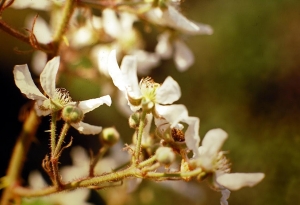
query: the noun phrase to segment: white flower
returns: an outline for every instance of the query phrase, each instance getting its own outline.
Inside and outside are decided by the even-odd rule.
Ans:
[[[135,57],[131,56],[124,56],[121,66],[121,70],[119,67],[116,58],[116,52],[112,51],[109,56],[108,64],[109,72],[115,86],[119,88],[124,94],[128,100],[128,104],[133,112],[134,112],[142,108],[148,111],[152,110],[155,117],[161,116],[165,118],[168,122],[174,122],[175,125],[179,120],[174,120],[174,118],[178,118],[186,109],[184,105],[169,105],[176,101],[180,98],[181,94],[180,88],[178,84],[173,78],[169,76],[165,80],[161,85],[155,82],[149,77],[145,78],[138,82],[137,71],[137,63]]]
[[[210,35],[213,33],[213,29],[208,25],[203,24],[192,21],[188,19],[184,16],[172,5],[168,5],[166,9],[156,8],[149,11],[146,15],[147,18],[154,23],[163,26],[170,27],[185,34],[192,35],[204,34],[205,35]],[[170,32],[165,32],[158,36],[158,43],[155,49],[156,53],[163,59],[169,59],[173,55],[174,61],[176,66],[178,70],[182,72],[187,70],[194,62],[194,56],[192,52],[184,42],[184,41],[179,38],[175,38],[170,36]]]
[[[27,65],[16,65],[13,70],[15,82],[17,86],[24,95],[28,98],[36,101],[35,107],[36,111],[39,116],[43,115],[44,116],[48,115],[54,112],[60,111],[62,109],[67,105],[73,105],[77,104],[71,100],[71,98],[67,90],[59,88],[56,88],[56,77],[58,70],[60,57],[55,57],[47,63],[45,67],[40,76],[40,82],[43,89],[46,95],[42,94],[39,90],[34,83],[30,73]],[[77,106],[82,110],[83,114],[89,112],[103,104],[110,106],[111,104],[111,97],[107,95],[102,97],[79,102],[78,105]],[[95,134],[99,133],[102,129],[101,127],[97,126],[90,125],[82,122],[70,124],[75,128],[81,133],[86,134]]]
[[[224,130],[220,129],[213,129],[208,131],[204,138],[202,142],[202,146],[200,146],[196,155],[196,159],[199,165],[205,172],[214,174],[214,186],[222,192],[221,204],[228,204],[226,200],[228,199],[230,193],[227,189],[234,191],[246,186],[252,187],[261,181],[264,177],[264,173],[229,173],[230,169],[228,161],[220,149],[227,138],[227,134]],[[194,143],[194,139],[190,139],[190,143]]]
[[[196,35],[201,34],[210,35],[213,33],[213,29],[208,25],[192,21],[188,19],[184,16],[175,8],[171,5],[167,5],[167,9],[155,8],[146,13],[146,17],[152,22],[159,25],[163,26],[167,26],[189,35]]]
[[[49,0],[40,0],[36,1],[30,0],[14,0],[13,5],[12,3],[11,7],[17,9],[22,9],[29,8],[39,10],[49,10],[51,8],[52,2]]]

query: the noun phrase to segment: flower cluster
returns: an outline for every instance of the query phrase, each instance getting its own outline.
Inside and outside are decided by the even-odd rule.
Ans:
[[[51,14],[49,23],[37,16],[27,18],[28,36],[21,38],[39,51],[33,60],[36,73],[40,74],[39,82],[40,87],[36,86],[27,65],[16,65],[13,70],[15,84],[26,97],[34,101],[34,109],[38,117],[51,115],[50,140],[50,151],[41,164],[52,183],[48,187],[38,172],[30,174],[29,183],[32,189],[23,188],[17,178],[12,180],[16,186],[6,190],[14,195],[5,198],[41,196],[64,191],[74,191],[60,193],[59,198],[52,194],[48,199],[50,204],[67,204],[73,196],[77,204],[87,204],[88,191],[80,188],[100,189],[122,185],[124,179],[132,178],[126,182],[129,191],[133,191],[143,179],[152,179],[157,181],[170,180],[179,180],[188,181],[194,179],[200,182],[207,179],[212,188],[222,193],[221,205],[227,205],[230,192],[246,186],[254,186],[264,178],[264,173],[230,173],[230,163],[221,147],[228,136],[226,132],[219,128],[208,131],[201,142],[199,134],[200,118],[190,115],[184,104],[173,104],[181,98],[181,87],[170,75],[160,84],[148,76],[152,69],[159,66],[162,60],[173,58],[175,67],[181,72],[186,71],[194,62],[194,55],[185,43],[185,37],[195,35],[210,35],[214,32],[210,26],[190,20],[180,12],[179,6],[182,1],[172,0],[110,1],[82,0],[78,1],[42,0],[36,3],[30,0],[13,0],[0,2],[0,13],[6,8],[43,10]],[[104,104],[111,107],[112,101],[110,96],[116,89],[120,95],[115,102],[123,112],[129,114],[129,125],[134,131],[132,143],[126,144],[121,155],[121,136],[115,127],[104,128],[83,122],[85,114]],[[74,101],[66,88],[57,88],[57,74],[66,70],[77,77],[88,77],[96,81],[101,85],[102,97],[81,101]],[[65,137],[71,126],[84,135],[97,135],[101,146],[97,152],[90,151],[89,157],[82,148],[72,149],[73,166],[60,167],[60,158],[64,149],[69,148],[73,141],[65,145]],[[59,135],[57,134],[56,123],[59,119],[65,122]],[[145,34],[154,36],[155,43],[149,47]],[[64,69],[60,69],[60,60],[64,63]],[[81,69],[86,66],[98,69]],[[113,88],[112,82],[117,89]],[[76,66],[80,68],[71,69]],[[42,201],[47,200],[46,196]],[[107,153],[111,147],[111,152]]]

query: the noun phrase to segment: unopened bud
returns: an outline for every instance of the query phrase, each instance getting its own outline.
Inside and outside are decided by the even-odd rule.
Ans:
[[[141,116],[140,112],[136,112],[132,114],[129,118],[129,126],[134,129],[138,128],[139,127],[140,119],[140,114]]]
[[[165,165],[170,165],[175,159],[175,154],[172,149],[173,148],[167,147],[159,147],[156,151],[156,153],[155,154],[158,162]]]
[[[83,118],[84,116],[83,112],[78,106],[74,105],[66,105],[62,110],[62,119],[66,122],[72,124],[72,123],[76,123],[80,122]]]
[[[116,142],[117,143],[120,137],[120,135],[117,130],[113,127],[108,127],[110,128],[104,128],[101,134],[100,133],[100,138],[102,143],[109,146],[113,146]]]

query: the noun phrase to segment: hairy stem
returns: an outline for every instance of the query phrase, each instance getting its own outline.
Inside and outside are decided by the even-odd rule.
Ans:
[[[6,176],[7,182],[9,186],[3,191],[1,202],[0,204],[3,205],[8,205],[12,197],[12,190],[16,184],[18,184],[22,168],[30,145],[33,140],[37,130],[40,121],[35,112],[33,108],[29,113],[23,125],[22,131],[21,132],[15,145],[11,159],[9,165]]]
[[[53,36],[53,44],[55,48],[55,52],[53,53],[57,54],[59,50],[59,45],[67,28],[67,26],[71,17],[76,4],[77,0],[66,0],[65,3],[64,8],[62,12],[62,16],[60,18],[60,22]]]
[[[141,148],[141,144],[143,131],[145,126],[145,122],[146,114],[148,114],[144,111],[142,111],[142,112],[139,124],[137,140],[135,148],[134,156],[133,159],[134,159],[133,163],[137,165],[139,163],[139,159]]]

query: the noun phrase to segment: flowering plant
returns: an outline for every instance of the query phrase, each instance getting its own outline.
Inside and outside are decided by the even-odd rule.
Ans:
[[[98,190],[109,187],[122,186],[124,180],[129,179],[126,185],[128,190],[134,190],[142,180],[168,181],[176,180],[201,182],[205,180],[215,189],[222,192],[221,204],[227,204],[230,192],[246,186],[254,186],[264,178],[264,173],[230,173],[230,163],[221,147],[227,138],[227,133],[221,129],[212,129],[204,136],[200,147],[199,127],[200,121],[198,117],[190,116],[186,106],[182,104],[172,104],[181,98],[181,89],[176,80],[169,76],[160,84],[147,75],[139,80],[140,74],[146,75],[163,60],[173,56],[176,68],[181,72],[186,70],[194,63],[194,57],[192,52],[183,41],[183,35],[213,34],[210,26],[189,20],[179,10],[180,2],[168,0],[122,1],[72,0],[58,1],[33,1],[3,0],[0,5],[1,13],[8,8],[21,9],[28,8],[44,10],[50,13],[52,25],[38,26],[38,16],[32,17],[32,23],[27,35],[20,33],[1,20],[1,28],[11,35],[29,44],[34,50],[42,52],[45,58],[39,58],[39,65],[35,65],[37,72],[41,71],[39,83],[42,89],[35,84],[27,65],[16,65],[13,70],[15,84],[26,97],[35,102],[31,107],[18,141],[6,175],[1,179],[1,187],[4,188],[1,204],[35,204],[37,199],[50,204],[67,204],[71,200],[79,204],[87,204],[88,189]],[[111,100],[110,95],[74,102],[66,88],[56,88],[58,74],[71,65],[71,60],[81,55],[83,49],[88,50],[86,56],[93,67],[97,67],[107,82],[107,90],[111,90],[110,94],[119,93],[118,98]],[[38,172],[31,172],[29,179],[29,187],[23,186],[20,179],[20,175],[27,148],[33,140],[41,117],[51,115],[50,132],[50,150],[42,162],[42,167],[50,180],[49,186]],[[102,127],[83,123],[84,115],[104,104],[110,106],[116,100],[118,107],[129,119],[129,126],[134,129],[132,142],[121,145],[120,135],[114,126],[102,129]],[[71,126],[84,135],[98,135],[101,146],[96,153],[90,152],[89,156],[79,148],[73,155],[73,166],[69,167],[60,164],[63,151],[71,147],[73,143],[72,139],[66,144],[66,137]],[[157,28],[161,31],[157,36],[157,45],[151,51],[146,49],[146,44],[141,32],[134,25],[134,21]],[[57,133],[58,121],[64,122],[61,132]],[[123,146],[125,153],[115,156]],[[113,170],[103,170],[103,166],[112,166]],[[40,33],[45,33],[47,40],[43,41]],[[85,70],[78,71],[84,77]],[[97,17],[95,10],[102,14]],[[113,153],[106,157],[110,149]],[[112,82],[117,89],[111,88]],[[127,163],[124,167],[120,162]],[[105,160],[110,161],[104,165]],[[23,148],[18,148],[20,143]]]

